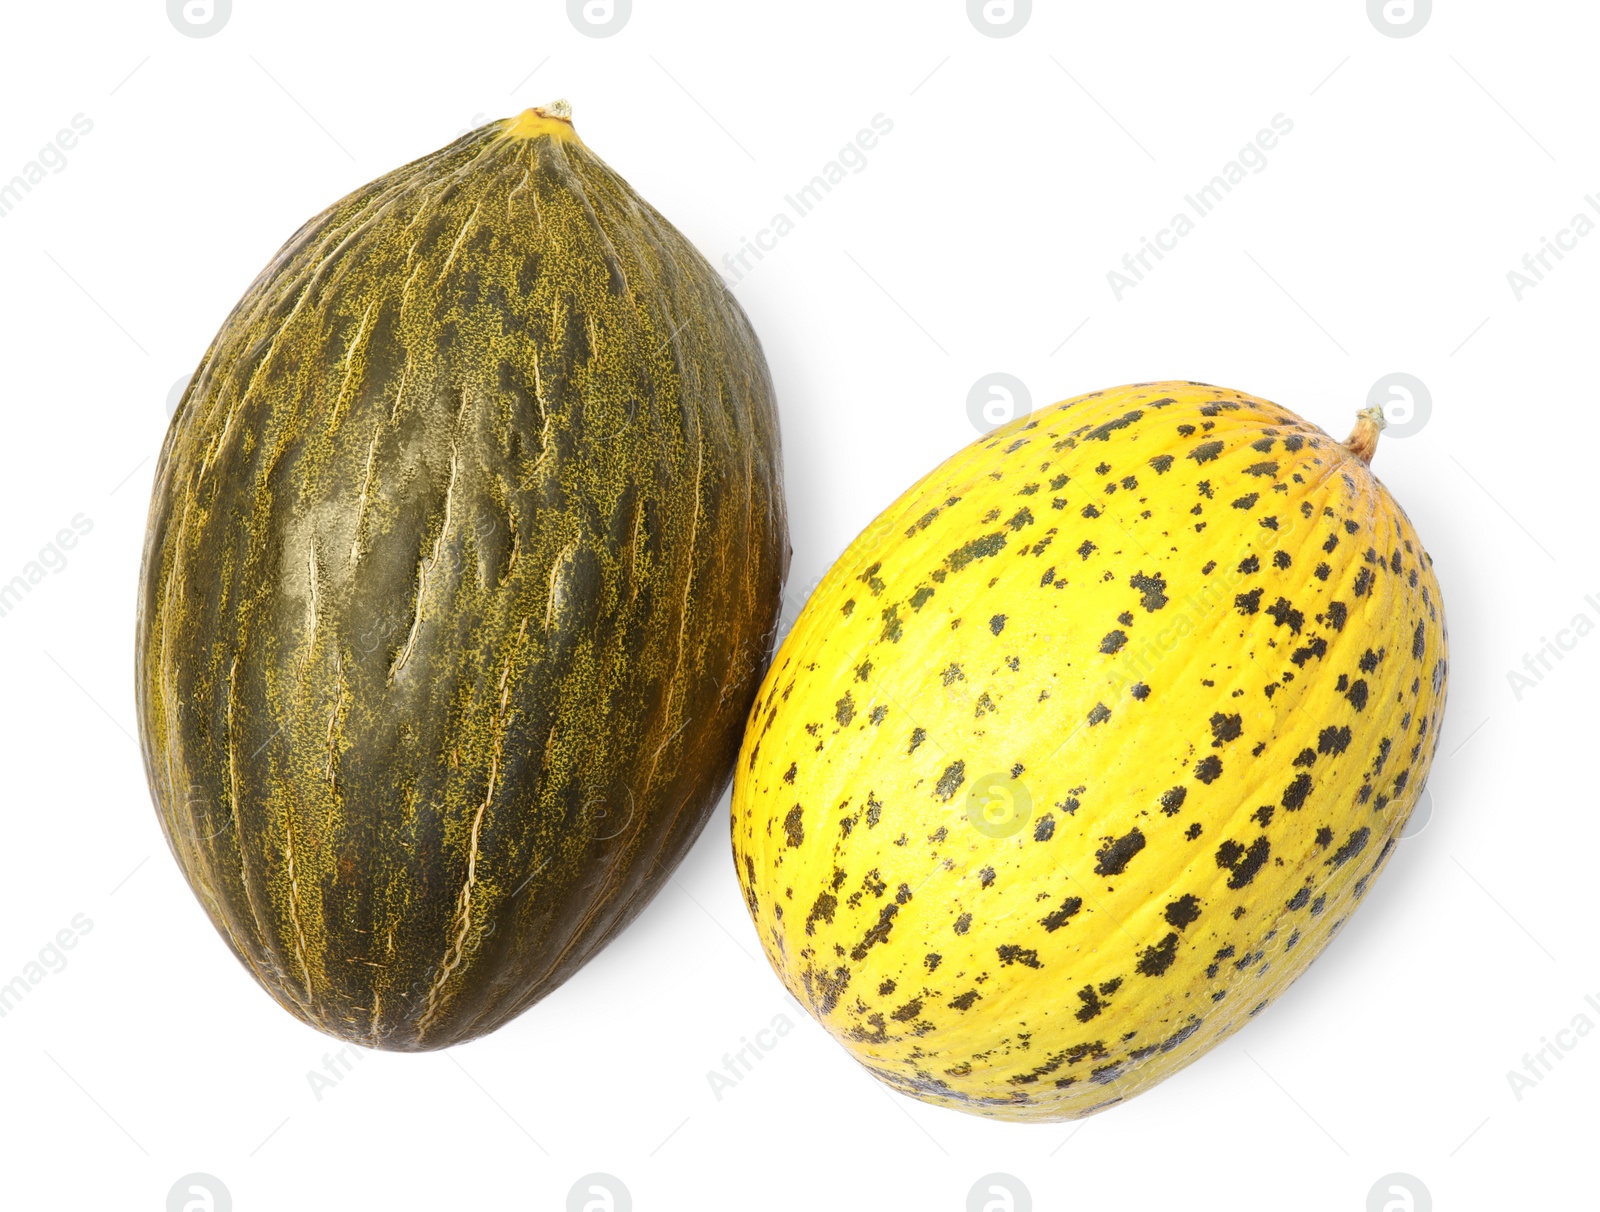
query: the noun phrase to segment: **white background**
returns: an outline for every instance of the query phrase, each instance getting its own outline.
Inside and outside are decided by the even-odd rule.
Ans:
[[[158,0],[8,4],[0,23],[0,183],[82,112],[94,128],[0,223],[0,368],[3,372],[0,582],[20,573],[76,514],[93,528],[0,624],[0,726],[7,776],[0,906],[0,983],[18,974],[79,913],[93,928],[0,1022],[0,1202],[9,1208],[161,1209],[180,1175],[213,1174],[239,1209],[563,1209],[575,1179],[598,1170],[621,1180],[637,1209],[962,1209],[980,1175],[1007,1173],[1039,1209],[1363,1209],[1380,1176],[1413,1174],[1441,1210],[1592,1206],[1600,1031],[1518,1098],[1505,1075],[1581,1013],[1600,1026],[1595,876],[1594,698],[1600,639],[1586,638],[1520,699],[1507,674],[1581,612],[1600,623],[1594,526],[1595,330],[1600,235],[1584,240],[1518,301],[1506,275],[1600,193],[1593,64],[1600,16],[1583,2],[1443,2],[1415,37],[1380,35],[1361,0],[1041,4],[1014,37],[981,36],[959,0],[865,4],[639,0],[615,37],[581,35],[558,0],[240,0],[214,37],[180,36]],[[570,983],[496,1035],[441,1055],[366,1055],[318,1099],[307,1077],[336,1046],[275,1007],[229,954],[191,896],[160,836],[132,735],[134,593],[151,476],[172,383],[186,377],[249,280],[297,224],[349,190],[478,124],[565,95],[588,144],[719,262],[880,112],[894,131],[734,289],[763,337],[781,403],[797,599],[859,528],[915,478],[974,437],[966,393],[987,372],[1017,375],[1038,404],[1127,381],[1191,377],[1268,396],[1342,437],[1378,377],[1403,370],[1432,390],[1432,417],[1414,436],[1384,439],[1375,463],[1436,558],[1452,639],[1450,697],[1426,829],[1405,841],[1359,913],[1304,979],[1248,1029],[1153,1092],[1079,1124],[1016,1127],[890,1095],[790,1003],[762,959],[729,862],[725,803],[677,876],[636,924]],[[1295,124],[1268,159],[1119,303],[1105,276],[1280,112]],[[705,1074],[780,1013],[798,1027],[719,1102]]]

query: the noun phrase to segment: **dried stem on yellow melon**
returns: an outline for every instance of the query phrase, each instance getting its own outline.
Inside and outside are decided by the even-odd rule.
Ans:
[[[1356,424],[1344,445],[1354,453],[1364,464],[1370,464],[1377,447],[1379,434],[1387,425],[1382,409],[1375,404],[1360,411]]]

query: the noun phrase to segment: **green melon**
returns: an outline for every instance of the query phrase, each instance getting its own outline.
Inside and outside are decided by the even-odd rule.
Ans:
[[[172,421],[155,478],[138,600],[137,693],[145,769],[168,843],[198,898],[238,958],[279,1003],[315,1028],[367,1046],[406,1050],[442,1048],[496,1028],[567,979],[648,903],[692,843],[724,788],[771,641],[789,556],[773,389],[757,338],[738,303],[691,244],[579,140],[563,103],[489,125],[354,192],[302,226],[258,277],[217,333]]]

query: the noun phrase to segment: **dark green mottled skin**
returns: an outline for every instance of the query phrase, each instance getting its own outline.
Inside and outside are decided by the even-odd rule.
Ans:
[[[773,388],[757,340],[737,302],[686,240],[571,134],[509,137],[497,122],[364,187],[305,224],[260,274],[211,343],[168,433],[156,475],[140,586],[136,685],[146,769],[168,843],[200,900],[241,961],[282,1005],[318,1029],[368,1046],[409,1050],[445,1047],[496,1028],[566,980],[648,902],[692,843],[726,783],[775,624],[788,555]]]

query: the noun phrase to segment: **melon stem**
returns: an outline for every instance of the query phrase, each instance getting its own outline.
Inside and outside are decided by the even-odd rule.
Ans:
[[[577,140],[573,126],[570,105],[564,98],[542,106],[530,108],[513,118],[504,121],[501,132],[502,138],[533,139],[547,135],[559,140]]]
[[[1369,465],[1376,450],[1380,433],[1387,425],[1381,406],[1373,405],[1359,411],[1356,424],[1344,445],[1364,463]]]

